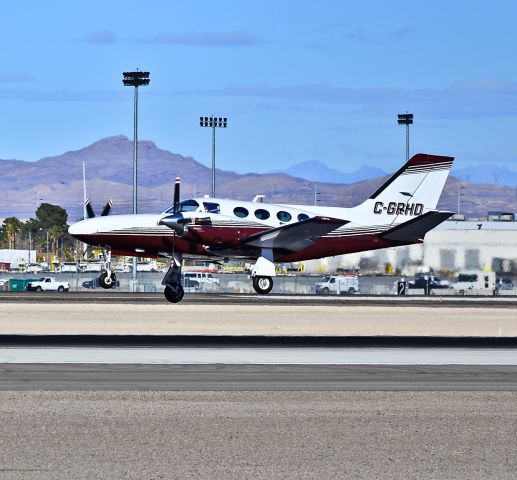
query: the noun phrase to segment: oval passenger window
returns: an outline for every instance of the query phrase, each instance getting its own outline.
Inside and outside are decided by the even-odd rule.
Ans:
[[[301,213],[303,214],[299,214],[297,218],[299,222],[300,221],[303,221],[309,219],[309,216],[305,214]]]
[[[277,214],[277,218],[282,222],[288,222],[290,221],[292,217],[291,214],[285,211],[279,211]]]
[[[249,213],[247,209],[242,207],[238,207],[234,208],[233,212],[236,216],[240,218],[244,218],[248,216]]]
[[[255,216],[259,219],[264,220],[268,219],[270,217],[270,213],[266,210],[262,209],[257,209],[255,212]]]

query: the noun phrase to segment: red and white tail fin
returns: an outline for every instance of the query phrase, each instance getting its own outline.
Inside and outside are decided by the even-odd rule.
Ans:
[[[381,186],[372,195],[369,199],[356,208],[358,213],[363,216],[363,221],[372,222],[378,224],[396,224],[404,222],[416,216],[435,210],[442,192],[454,159],[453,157],[422,154],[416,154]]]

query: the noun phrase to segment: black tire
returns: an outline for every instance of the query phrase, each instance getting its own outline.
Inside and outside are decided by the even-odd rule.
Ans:
[[[57,291],[61,293],[65,291],[65,290],[63,286],[59,286],[57,290]]]
[[[329,293],[329,289],[328,287],[324,287],[321,292],[322,292],[323,295],[328,295]]]
[[[181,301],[183,299],[184,295],[184,290],[181,284],[177,284],[172,286],[170,285],[166,285],[164,291],[164,295],[167,300],[171,303],[177,303]]]
[[[253,287],[255,291],[259,294],[263,295],[268,294],[272,290],[273,286],[273,281],[271,277],[267,276],[255,276],[253,279]]]
[[[37,286],[36,289],[37,292],[41,292],[42,291],[42,287],[41,286]]]
[[[100,276],[99,279],[99,283],[102,288],[106,289],[110,289],[115,287],[116,283],[116,276],[114,272],[112,272],[110,277],[109,278],[107,272],[103,272]]]
[[[348,290],[348,294],[350,295],[354,295],[356,292],[354,288],[352,287],[351,286]]]

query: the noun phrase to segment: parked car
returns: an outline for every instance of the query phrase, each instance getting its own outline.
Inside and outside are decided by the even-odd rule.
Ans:
[[[203,283],[206,284],[219,284],[220,282],[219,278],[215,277],[212,273],[200,272],[186,272],[183,274],[184,278],[184,282],[191,282],[189,283],[197,282],[198,285]],[[195,286],[194,284],[189,286]]]
[[[28,263],[24,269],[25,274],[26,273],[39,273],[43,272],[43,268],[40,264],[36,263]]]
[[[89,280],[85,281],[82,283],[82,287],[85,288],[91,289],[100,288],[100,279],[101,278],[97,277],[96,278]],[[117,280],[116,283],[115,287],[120,287],[120,281]]]
[[[429,285],[430,289],[447,289],[451,287],[449,281],[445,280],[440,280],[439,278],[432,275],[428,275],[427,280],[429,281]],[[413,280],[408,282],[409,289],[425,289],[426,285],[426,276],[419,276]]]
[[[508,278],[499,278],[497,281],[497,287],[499,291],[506,290],[506,291],[511,290],[513,290],[513,283],[512,279]]]

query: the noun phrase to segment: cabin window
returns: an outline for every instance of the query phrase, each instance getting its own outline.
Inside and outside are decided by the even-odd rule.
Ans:
[[[303,221],[309,219],[309,216],[305,214],[301,213],[303,214],[299,214],[297,218],[299,222],[300,221]]]
[[[219,214],[220,212],[220,206],[218,203],[210,202],[203,202],[205,212],[210,213]]]
[[[180,203],[179,206],[179,212],[181,212],[196,211],[199,207],[199,205],[197,201],[190,199],[191,200],[186,200]],[[168,209],[171,210],[172,212],[172,209]]]
[[[258,209],[254,212],[256,217],[261,220],[265,220],[269,218],[270,217],[270,213],[266,210],[262,209]]]
[[[285,211],[279,211],[277,214],[277,218],[282,222],[289,222],[292,218],[291,214]]]
[[[248,210],[246,208],[242,207],[235,207],[233,211],[234,215],[240,218],[244,218],[248,216],[249,214]]]

